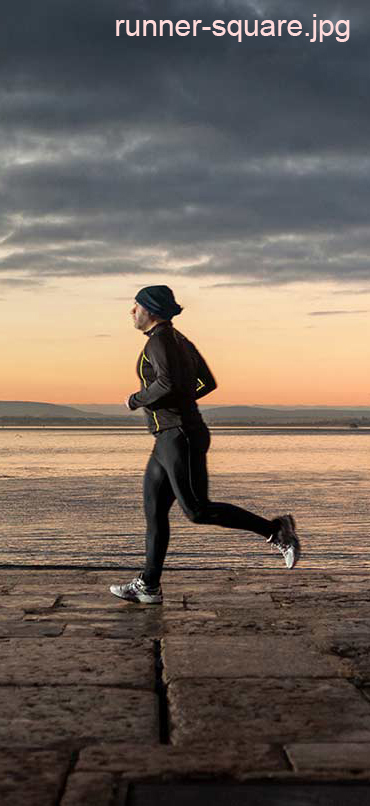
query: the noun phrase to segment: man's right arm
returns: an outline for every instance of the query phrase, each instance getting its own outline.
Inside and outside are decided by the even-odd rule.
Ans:
[[[134,410],[140,407],[149,407],[165,396],[169,394],[173,391],[173,364],[174,358],[171,354],[169,347],[165,340],[153,336],[150,344],[146,349],[148,355],[148,359],[152,365],[155,375],[155,379],[150,385],[138,392],[133,394],[129,398],[129,409]]]

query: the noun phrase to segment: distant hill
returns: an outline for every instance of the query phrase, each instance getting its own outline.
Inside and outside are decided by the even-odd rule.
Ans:
[[[224,424],[241,423],[254,425],[265,424],[276,424],[293,423],[302,424],[339,422],[348,423],[368,420],[370,423],[370,407],[351,408],[339,407],[295,407],[283,406],[274,408],[254,406],[224,406],[204,411],[204,418],[208,424]]]
[[[63,405],[35,402],[5,401],[0,401],[0,417],[18,417],[53,418],[60,418],[80,419],[86,417],[86,413],[78,409],[69,406]],[[91,418],[99,415],[91,413]]]
[[[128,415],[128,412],[126,408],[123,403],[119,404],[67,404],[77,409],[92,416],[96,414],[103,416],[112,416],[116,417]],[[139,412],[139,409],[131,413],[136,416]]]
[[[274,407],[260,406],[219,406],[212,407],[202,406],[202,414],[208,425],[259,425],[263,426],[306,425],[370,425],[370,407],[330,407],[278,406]],[[76,424],[123,425],[141,424],[143,420],[143,410],[128,412],[123,404],[90,404],[75,406],[36,402],[0,401],[0,420],[2,425],[17,424],[67,424],[71,421]]]
[[[124,416],[126,411],[126,417],[127,415],[127,411],[123,403],[119,404],[85,404],[73,403],[68,405],[79,410],[90,414],[97,413],[101,415],[118,417],[116,416]],[[204,404],[203,401],[200,401],[200,407],[202,412],[209,409],[224,408],[223,406],[213,406],[208,403]],[[132,412],[130,416],[140,415],[140,411],[139,409]]]

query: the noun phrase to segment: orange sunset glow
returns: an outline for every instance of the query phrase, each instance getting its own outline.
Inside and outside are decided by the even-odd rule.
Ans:
[[[288,404],[366,405],[370,399],[367,373],[364,368],[369,365],[369,318],[365,312],[353,311],[355,297],[352,293],[349,306],[345,290],[329,284],[271,288],[217,287],[193,280],[185,283],[183,277],[174,274],[171,283],[178,299],[184,307],[183,313],[174,319],[174,325],[195,343],[213,370],[218,382],[218,389],[202,402],[206,404]],[[124,277],[90,282],[64,281],[55,288],[10,291],[6,304],[2,303],[2,399],[84,403],[119,403],[139,386],[135,371],[136,358],[146,338],[133,328],[130,311],[136,291],[152,279],[144,276],[137,283]],[[334,304],[338,313],[326,313]],[[367,303],[361,293],[361,307]],[[157,283],[164,279],[158,274]]]

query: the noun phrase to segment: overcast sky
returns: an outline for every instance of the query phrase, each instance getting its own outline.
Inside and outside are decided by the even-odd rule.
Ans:
[[[222,288],[285,289],[304,283],[328,289],[323,305],[310,305],[306,313],[336,318],[346,313],[364,320],[369,309],[370,109],[368,100],[369,74],[370,12],[368,3],[224,0],[153,2],[149,0],[17,0],[2,7],[0,31],[0,306],[19,291],[50,290],[68,277],[82,295],[84,279],[91,283],[107,278],[173,283],[175,277],[181,288],[207,288],[210,295],[219,295]],[[115,19],[202,19],[205,25],[216,19],[298,19],[311,32],[313,12],[321,19],[350,19],[350,39],[336,42],[335,35],[311,44],[306,36],[235,38],[203,32],[196,37],[115,37]],[[334,294],[343,287],[348,293],[345,306]],[[109,336],[103,321],[94,335]],[[314,327],[321,316],[304,324]],[[122,285],[122,298],[132,293]]]

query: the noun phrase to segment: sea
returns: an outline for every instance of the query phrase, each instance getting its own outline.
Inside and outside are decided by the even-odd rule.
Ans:
[[[1,567],[115,568],[140,569],[144,559],[145,523],[142,506],[142,482],[146,464],[154,443],[153,437],[141,425],[129,427],[5,427],[0,429],[0,501]],[[234,503],[269,519],[287,511],[294,514],[302,545],[301,569],[359,571],[370,568],[370,428],[293,428],[225,427],[211,428],[211,446],[208,456],[211,500]],[[209,569],[281,569],[284,561],[261,537],[248,532],[190,523],[175,502],[170,514],[171,538],[165,568],[190,570]]]

